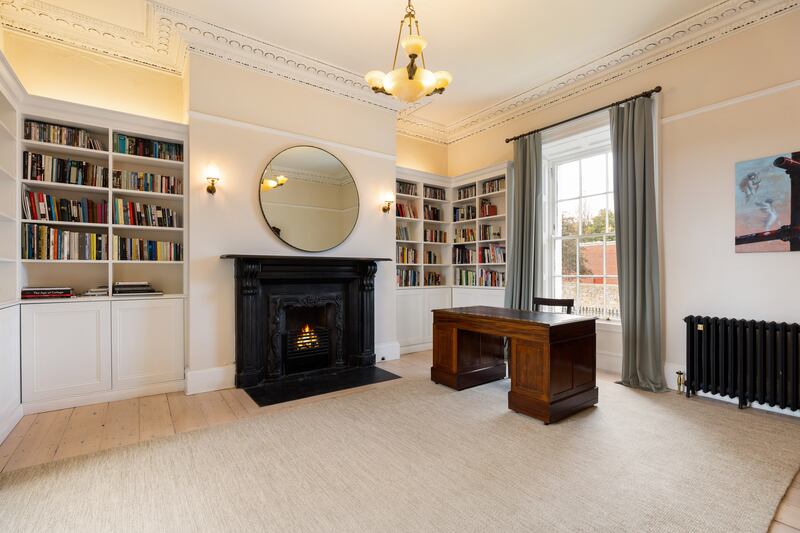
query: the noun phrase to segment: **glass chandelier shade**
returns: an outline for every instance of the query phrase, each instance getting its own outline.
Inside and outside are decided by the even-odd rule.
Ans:
[[[452,75],[446,71],[440,71],[432,72],[426,68],[423,51],[427,45],[427,40],[419,34],[419,24],[411,0],[408,0],[406,14],[400,23],[400,29],[398,36],[392,70],[387,73],[377,70],[368,71],[365,76],[365,80],[374,92],[390,95],[406,103],[412,103],[425,96],[443,93],[452,81]],[[401,46],[410,59],[406,67],[397,67],[397,56]],[[403,38],[404,27],[408,28],[408,34]],[[416,65],[417,58],[421,59],[422,67]]]

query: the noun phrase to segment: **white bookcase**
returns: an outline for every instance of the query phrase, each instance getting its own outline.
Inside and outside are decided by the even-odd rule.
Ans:
[[[511,164],[504,163],[454,178],[449,178],[398,167],[396,197],[396,268],[398,335],[402,353],[425,349],[431,345],[432,309],[481,304],[503,306],[506,268],[506,257],[498,257],[506,248],[508,206],[507,187]],[[456,218],[455,209],[460,212],[472,211],[475,215],[466,219]],[[434,189],[442,191],[444,198],[433,198],[425,192]],[[439,209],[439,221],[425,215],[431,215],[431,209]],[[458,192],[472,188],[476,193],[466,197]],[[434,236],[433,231],[443,232]]]
[[[19,217],[18,148],[18,115],[16,106],[10,94],[1,90],[0,95],[0,307],[15,302],[18,297],[18,288],[19,229],[18,222]]]
[[[187,127],[183,125],[27,95],[12,124],[18,134],[11,156],[14,169],[0,179],[10,182],[14,192],[8,205],[14,209],[10,224],[13,248],[0,250],[0,258],[8,258],[14,286],[6,280],[0,289],[0,298],[10,298],[20,305],[22,400],[24,412],[29,413],[184,389],[185,347],[185,310],[188,287],[186,260],[126,260],[115,255],[114,236],[183,244],[182,259],[187,257],[188,174]],[[22,251],[22,235],[29,224],[107,235],[107,258],[94,260],[27,259]],[[104,187],[23,179],[23,154],[27,151],[66,159],[92,162],[108,169],[108,179]],[[57,199],[107,201],[107,220],[102,223],[27,220],[21,206],[24,195],[30,192],[50,194]],[[117,199],[169,208],[182,217],[180,227],[171,228],[114,224],[114,212]],[[101,150],[90,149],[25,139],[25,120],[29,120],[84,129],[103,144]],[[114,149],[114,134],[181,144],[183,148],[182,162],[117,153]],[[114,186],[114,171],[136,171],[172,176],[181,182],[181,194],[121,189]],[[71,287],[76,294],[104,285],[109,286],[109,295],[64,299],[20,299],[22,287]],[[117,282],[147,281],[164,296],[114,296],[110,289]],[[5,193],[0,200],[0,214],[6,209]],[[0,143],[0,169],[4,165],[2,147]],[[0,123],[4,114],[0,108]]]

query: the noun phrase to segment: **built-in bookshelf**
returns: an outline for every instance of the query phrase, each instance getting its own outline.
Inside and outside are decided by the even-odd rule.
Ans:
[[[434,177],[398,177],[396,191],[396,218],[397,284],[398,288],[431,287],[459,287],[504,288],[506,276],[507,194],[506,171],[495,170],[476,173],[453,179]]]
[[[68,106],[71,110],[25,109],[14,123],[21,133],[15,153],[20,163],[18,180],[11,180],[19,190],[10,198],[19,198],[19,227],[16,231],[15,251],[0,251],[0,257],[10,252],[19,258],[19,280],[15,292],[24,286],[45,287],[71,287],[76,295],[104,286],[111,288],[118,282],[147,281],[167,298],[186,294],[185,235],[187,206],[185,194],[185,128],[174,124],[138,119],[128,121],[126,115],[110,113],[99,120],[94,114],[84,114],[81,106]],[[116,298],[110,290],[107,299]]]
[[[19,117],[17,105],[11,92],[6,93],[6,87],[2,86],[0,92],[0,307],[7,303],[12,303],[18,298],[19,284],[19,210],[18,149],[18,131]]]

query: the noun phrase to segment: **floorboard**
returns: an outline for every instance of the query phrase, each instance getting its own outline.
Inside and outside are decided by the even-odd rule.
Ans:
[[[188,396],[181,392],[175,392],[167,395],[174,428],[175,432],[178,433],[200,429],[207,427],[208,423],[206,419],[196,395]]]
[[[144,397],[139,399],[139,409],[140,441],[146,441],[157,438],[167,437],[175,433],[173,425],[168,401],[165,394]]]
[[[45,463],[52,460],[65,431],[73,409],[65,409],[63,410],[41,413],[37,415],[31,427],[5,466],[4,471],[9,471]]]
[[[104,434],[105,424],[108,407],[108,403],[103,403],[74,408],[66,429],[53,458],[55,460],[89,454],[98,451]]]
[[[223,397],[218,391],[214,391],[196,395],[197,400],[209,426],[216,425],[233,421],[238,419]]]
[[[0,472],[4,469],[10,458],[19,446],[33,424],[37,415],[26,415],[20,420],[5,440],[0,447]]]
[[[110,402],[108,405],[107,421],[100,447],[100,449],[108,449],[133,444],[139,442],[140,435],[139,430],[139,398]]]

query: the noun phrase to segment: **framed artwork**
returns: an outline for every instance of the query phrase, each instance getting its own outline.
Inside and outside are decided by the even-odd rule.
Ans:
[[[737,163],[735,167],[735,249],[737,253],[800,251],[800,151],[792,153],[786,153]]]

